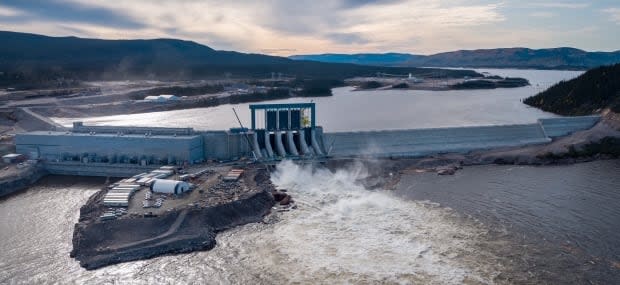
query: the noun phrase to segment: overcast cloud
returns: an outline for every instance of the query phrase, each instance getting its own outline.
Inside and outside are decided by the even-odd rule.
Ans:
[[[0,5],[0,29],[58,36],[76,36],[113,39],[152,38],[166,37],[192,40],[219,49],[269,53],[281,55],[332,52],[405,52],[426,54],[452,50],[523,46],[535,48],[569,46],[590,50],[620,50],[620,39],[617,32],[620,27],[620,3],[616,1],[541,1],[392,0],[375,1],[367,0],[296,0],[233,1],[213,0],[139,0],[125,1],[89,0],[1,0]]]

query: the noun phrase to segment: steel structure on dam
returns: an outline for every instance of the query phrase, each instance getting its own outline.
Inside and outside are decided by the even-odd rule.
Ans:
[[[234,160],[244,157],[260,160],[303,159],[322,157],[413,157],[452,152],[461,152],[499,147],[546,143],[554,137],[567,135],[573,132],[590,128],[599,121],[600,116],[566,117],[541,119],[531,124],[380,131],[324,133],[322,128],[316,125],[316,111],[314,103],[295,104],[250,104],[252,118],[251,129],[237,128],[218,131],[196,131],[191,128],[134,127],[104,126],[86,126],[79,122],[74,123],[73,128],[63,131],[38,131],[15,135],[16,151],[33,159],[40,159],[49,173],[58,174],[99,176],[130,176],[165,165],[178,165],[198,163],[207,160]]]
[[[251,111],[251,118],[252,152],[257,159],[308,158],[309,157],[324,156],[325,152],[322,142],[322,129],[316,126],[316,110],[315,103],[298,103],[294,104],[253,104],[249,106]]]

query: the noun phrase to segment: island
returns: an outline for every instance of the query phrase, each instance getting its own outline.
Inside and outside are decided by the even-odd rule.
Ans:
[[[90,270],[117,263],[154,257],[162,255],[212,249],[216,243],[215,237],[218,232],[249,223],[261,222],[264,216],[270,213],[276,203],[282,207],[291,207],[294,203],[288,194],[276,190],[271,183],[267,168],[255,165],[239,167],[217,165],[189,168],[194,173],[180,174],[174,167],[166,167],[113,183],[94,194],[80,210],[80,216],[73,235],[73,249],[70,255],[80,262],[81,266]],[[188,188],[180,190],[182,186],[167,192],[166,183],[179,179],[178,185],[192,185]],[[153,177],[170,178],[165,180]]]

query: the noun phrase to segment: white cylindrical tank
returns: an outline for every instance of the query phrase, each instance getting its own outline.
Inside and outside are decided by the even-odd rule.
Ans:
[[[176,194],[180,194],[189,191],[190,186],[187,182],[181,181],[171,180],[159,179],[155,179],[151,186],[151,190],[154,192],[159,193]]]

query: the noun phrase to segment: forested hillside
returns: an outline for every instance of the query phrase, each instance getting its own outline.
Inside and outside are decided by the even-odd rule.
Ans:
[[[585,115],[595,113],[604,108],[610,107],[615,112],[620,112],[620,64],[600,67],[590,70],[578,77],[569,81],[563,81],[540,93],[534,96],[527,98],[524,103],[541,109],[547,111],[563,115]]]

